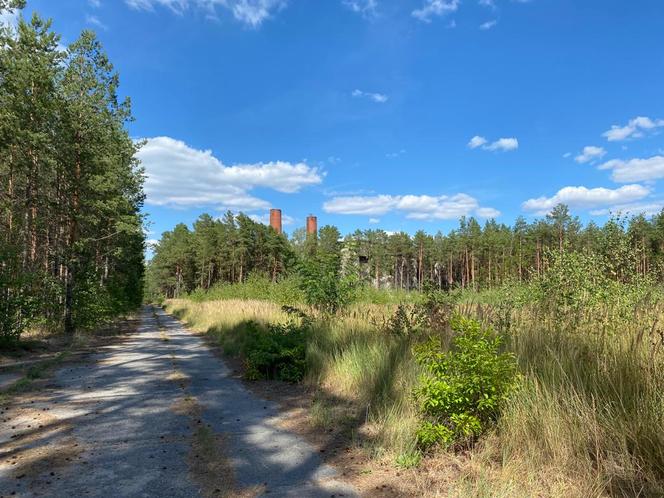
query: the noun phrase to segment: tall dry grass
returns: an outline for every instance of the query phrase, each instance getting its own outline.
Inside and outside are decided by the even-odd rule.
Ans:
[[[522,387],[506,406],[495,430],[481,441],[461,466],[461,477],[448,488],[450,496],[544,496],[549,497],[664,496],[664,324],[664,307],[661,303],[639,308],[632,316],[617,318],[610,309],[599,309],[576,316],[561,316],[532,304],[505,309],[492,298],[492,304],[463,301],[458,311],[504,328],[507,348],[516,354],[523,377]],[[363,433],[362,441],[373,454],[394,457],[414,450],[413,432],[419,420],[410,396],[420,374],[411,354],[412,339],[391,335],[381,331],[386,318],[394,311],[394,306],[357,304],[343,317],[317,325],[307,347],[308,372],[306,382],[321,388],[325,395],[315,402],[315,418],[324,426],[343,416],[354,421]],[[233,300],[197,303],[183,300],[166,302],[166,308],[198,330],[210,333],[231,346],[247,321],[276,322],[288,319],[277,305],[269,302]]]

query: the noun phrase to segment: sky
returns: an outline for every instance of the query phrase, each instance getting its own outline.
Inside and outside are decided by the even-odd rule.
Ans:
[[[52,19],[66,46],[84,29],[95,29],[121,77],[121,94],[131,96],[135,121],[128,126],[132,137],[146,141],[139,155],[146,172],[148,238],[155,239],[179,222],[191,223],[204,211],[218,217],[227,210],[240,211],[266,223],[269,207],[282,208],[286,232],[304,225],[307,214],[318,215],[319,225],[334,224],[344,233],[371,228],[413,233],[420,228],[430,233],[453,230],[461,216],[474,216],[482,222],[490,217],[510,225],[520,214],[532,220],[564,201],[583,220],[605,221],[610,212],[653,213],[664,207],[664,2],[656,0],[247,0],[29,0],[25,16],[32,10]]]

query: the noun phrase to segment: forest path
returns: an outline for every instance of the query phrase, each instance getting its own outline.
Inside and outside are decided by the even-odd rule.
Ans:
[[[141,324],[137,332],[122,342],[106,347],[75,364],[70,364],[58,370],[51,383],[39,392],[18,397],[0,407],[0,496],[109,497],[276,496],[309,497],[356,496],[351,487],[335,480],[335,471],[323,463],[315,449],[300,437],[280,428],[280,418],[276,405],[252,395],[231,373],[227,366],[207,347],[201,338],[186,331],[179,322],[159,309],[147,307],[142,310]]]

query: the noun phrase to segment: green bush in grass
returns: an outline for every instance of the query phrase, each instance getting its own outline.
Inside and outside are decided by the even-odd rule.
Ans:
[[[425,370],[414,393],[424,420],[417,433],[418,445],[424,449],[439,444],[445,446],[470,444],[497,419],[502,404],[516,387],[518,378],[516,358],[510,353],[500,353],[501,338],[475,320],[455,315],[450,324],[455,334],[451,351],[445,351],[440,337],[435,337],[415,347],[415,359]]]
[[[309,330],[309,325],[305,319],[300,324],[294,319],[285,324],[271,324],[264,326],[254,322],[247,323],[244,350],[244,355],[247,368],[246,377],[251,380],[268,379],[275,379],[290,382],[300,382],[305,374],[306,363],[305,358],[306,340]]]

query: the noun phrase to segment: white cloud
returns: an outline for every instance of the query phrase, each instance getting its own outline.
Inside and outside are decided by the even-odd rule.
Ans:
[[[664,127],[664,120],[660,119],[654,120],[647,117],[640,116],[630,120],[626,126],[613,125],[610,130],[606,131],[603,135],[609,141],[620,141],[632,138],[639,138],[644,136],[645,132],[654,130],[660,127]]]
[[[108,28],[105,24],[98,19],[98,17],[91,15],[87,15],[86,18],[86,23],[94,26],[99,28],[103,30],[107,30]]]
[[[477,217],[489,219],[498,217],[502,213],[496,209],[488,207],[481,207],[476,210]]]
[[[389,212],[398,211],[405,213],[407,218],[421,220],[446,219],[456,219],[462,216],[475,215],[479,217],[497,217],[500,213],[493,208],[481,207],[476,199],[466,194],[460,193],[452,196],[405,195],[348,196],[344,197],[336,197],[325,203],[323,207],[326,212],[338,214],[373,215],[383,215]]]
[[[208,12],[208,17],[215,17],[217,7],[225,8],[231,12],[235,19],[252,27],[258,27],[266,20],[272,16],[274,12],[278,11],[286,6],[286,0],[124,0],[129,7],[139,10],[153,10],[155,6],[159,6],[168,8],[177,14],[181,15],[190,8],[198,8]]]
[[[519,145],[517,138],[500,138],[500,139],[487,146],[487,150],[494,151],[510,151],[518,149]]]
[[[101,7],[101,0],[88,0],[88,4],[92,7],[94,8],[98,8]]]
[[[479,29],[484,30],[489,30],[497,25],[498,21],[494,19],[483,23],[479,26]]]
[[[395,197],[388,195],[377,195],[375,196],[346,196],[334,197],[332,200],[325,202],[323,207],[326,212],[340,214],[380,215],[385,214],[395,208]]]
[[[457,11],[461,0],[425,0],[425,1],[421,8],[413,10],[411,13],[412,16],[423,22],[430,23],[433,16],[443,16],[449,13]]]
[[[545,214],[558,204],[562,203],[574,208],[590,209],[628,203],[640,200],[644,198],[650,194],[650,190],[642,185],[633,184],[614,189],[610,189],[601,187],[595,188],[588,188],[581,186],[570,186],[562,188],[553,197],[542,197],[530,199],[526,201],[522,204],[522,208],[526,211],[536,212],[538,214]]]
[[[491,8],[492,9],[496,9],[495,0],[479,0],[479,5]]]
[[[572,156],[572,153],[571,152],[568,152],[564,153],[562,157],[564,158],[568,158]]]
[[[368,222],[371,224],[376,224],[380,223],[380,219],[376,218],[369,218]]]
[[[479,136],[475,135],[477,136],[472,137],[468,144],[468,147],[472,149],[478,148],[483,146],[487,144],[487,141],[485,137]]]
[[[621,160],[617,159],[609,161],[599,166],[599,169],[603,170],[612,169],[611,179],[619,183],[654,180],[664,178],[664,156],[658,155],[644,159],[636,158],[628,160]]]
[[[485,137],[479,136],[475,136],[468,142],[467,146],[472,149],[480,148],[491,151],[512,151],[518,149],[519,143],[516,138],[501,138],[491,143],[489,143]]]
[[[390,99],[387,95],[379,93],[366,92],[358,89],[354,89],[351,95],[356,98],[365,98],[377,103],[384,103]]]
[[[581,164],[597,160],[602,158],[606,154],[606,150],[604,148],[595,146],[587,146],[583,148],[582,153],[576,156],[575,159],[576,162]]]
[[[621,204],[610,207],[611,208],[598,209],[590,211],[590,214],[596,216],[601,216],[608,215],[612,213],[621,213],[627,215],[636,215],[643,214],[647,216],[658,214],[664,209],[664,201],[660,200],[651,202],[641,203]]]
[[[148,204],[178,207],[211,206],[222,208],[248,210],[265,209],[271,207],[269,202],[250,195],[249,191],[257,187],[268,188],[285,193],[294,193],[308,186],[321,184],[324,173],[303,163],[294,164],[280,161],[263,163],[226,166],[215,157],[210,150],[198,150],[190,147],[181,141],[166,137],[150,138],[137,155],[146,171],[146,179],[145,188]]]
[[[344,6],[357,13],[365,17],[369,18],[375,16],[377,12],[378,3],[377,0],[343,0],[342,2]]]

